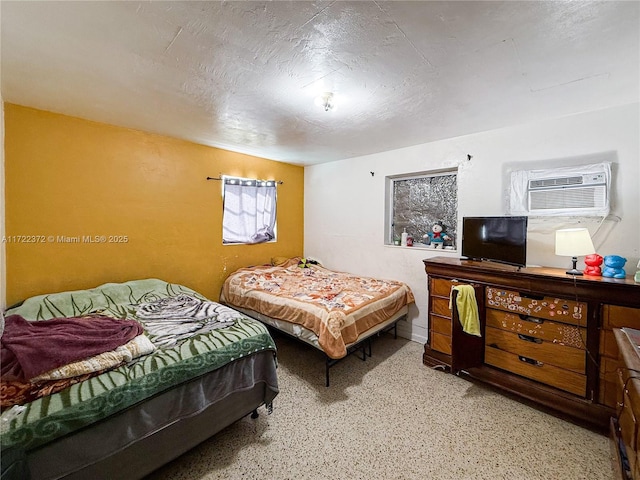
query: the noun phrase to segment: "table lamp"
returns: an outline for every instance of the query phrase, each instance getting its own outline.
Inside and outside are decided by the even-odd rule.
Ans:
[[[583,275],[582,271],[576,269],[577,257],[595,253],[595,249],[588,231],[586,228],[570,228],[556,231],[555,248],[555,254],[561,256],[571,256],[573,264],[571,270],[566,271],[567,274],[576,276]]]

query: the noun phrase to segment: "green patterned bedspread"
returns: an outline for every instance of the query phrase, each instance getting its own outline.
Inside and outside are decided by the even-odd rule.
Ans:
[[[139,358],[128,364],[74,385],[58,393],[40,398],[26,405],[26,410],[14,419],[0,437],[2,449],[15,448],[30,450],[115,413],[167,389],[221,367],[237,359],[265,349],[275,351],[275,344],[265,327],[260,323],[217,303],[212,302],[189,288],[155,279],[146,279],[117,284],[109,283],[93,289],[45,295],[30,298],[21,305],[6,312],[6,315],[18,314],[29,320],[41,320],[53,318],[79,316],[98,313],[116,318],[137,320],[144,326],[145,333],[158,348],[151,354]]]

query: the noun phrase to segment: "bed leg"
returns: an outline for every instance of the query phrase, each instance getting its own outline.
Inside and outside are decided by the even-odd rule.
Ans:
[[[328,357],[326,358],[325,369],[325,380],[326,378],[325,385],[327,387],[329,387],[330,382],[329,381],[329,374],[330,362]]]
[[[368,356],[371,357],[372,355],[372,342],[370,338],[367,340],[368,348]]]
[[[256,408],[251,414],[251,418],[254,419],[258,418],[259,416],[259,414]]]

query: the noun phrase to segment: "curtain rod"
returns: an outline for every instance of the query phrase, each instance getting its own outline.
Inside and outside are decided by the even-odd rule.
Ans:
[[[221,176],[217,177],[212,177],[208,176],[207,175],[206,180],[216,180],[220,181],[224,179]],[[285,183],[283,181],[275,180],[264,180],[267,181],[272,181],[276,183],[277,184],[281,184]],[[239,178],[238,176],[237,178]]]

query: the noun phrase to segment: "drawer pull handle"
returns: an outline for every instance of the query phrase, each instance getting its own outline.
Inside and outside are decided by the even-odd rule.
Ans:
[[[540,324],[544,323],[544,319],[537,318],[528,316],[529,315],[523,314],[518,314],[519,318],[523,320],[532,322],[533,323]]]
[[[543,342],[542,339],[536,338],[535,337],[522,334],[518,334],[518,338],[524,341],[530,342],[533,343],[540,344]]]
[[[537,361],[537,360],[521,356],[518,356],[519,360],[525,363],[527,363],[534,366],[540,367],[544,365],[543,362]]]

